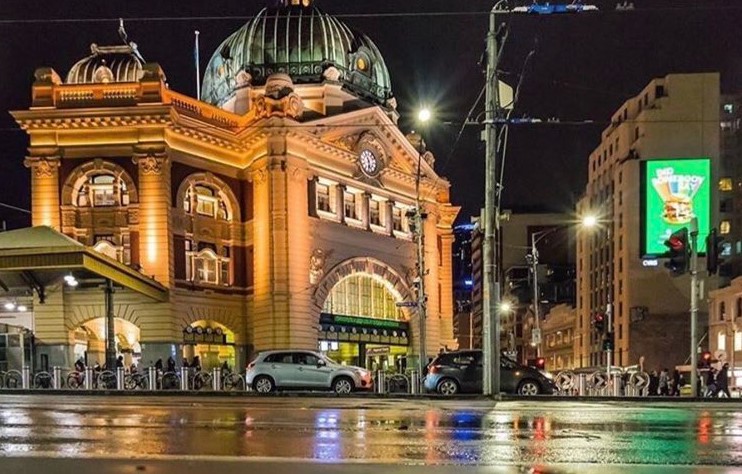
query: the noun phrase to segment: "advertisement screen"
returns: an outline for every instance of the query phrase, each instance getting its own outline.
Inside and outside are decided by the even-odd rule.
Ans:
[[[699,232],[698,241],[699,253],[705,253],[705,239],[711,227],[711,191],[712,187],[710,160],[705,158],[693,159],[653,160],[644,162],[642,190],[644,202],[643,217],[643,255],[662,256],[668,253],[664,243],[675,231],[683,227],[689,227],[693,217],[697,217]]]

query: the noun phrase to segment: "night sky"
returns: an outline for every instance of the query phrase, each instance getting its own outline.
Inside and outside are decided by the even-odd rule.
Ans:
[[[617,0],[595,0],[602,13],[546,17],[514,16],[501,67],[502,78],[514,85],[524,71],[520,101],[514,115],[575,121],[594,120],[592,125],[535,125],[512,128],[507,158],[504,207],[518,209],[570,211],[586,183],[588,154],[599,142],[601,132],[613,111],[654,77],[675,73],[721,71],[723,93],[742,92],[742,0],[634,0],[634,12],[614,12]],[[195,96],[195,76],[193,64],[193,30],[200,29],[202,69],[219,43],[264,6],[264,0],[128,0],[124,1],[54,0],[33,3],[26,0],[1,0],[0,13],[0,202],[29,208],[29,173],[23,166],[26,141],[6,110],[28,108],[34,68],[51,65],[63,78],[75,61],[89,54],[89,43],[119,44],[117,17],[124,17],[130,38],[136,42],[147,61],[161,63],[172,89]],[[484,150],[477,127],[467,127],[452,154],[452,147],[461,125],[484,84],[480,63],[492,0],[316,0],[317,5],[366,33],[377,43],[387,62],[402,115],[402,129],[406,132],[413,128],[410,119],[419,103],[433,105],[437,121],[425,131],[429,146],[436,155],[438,171],[452,181],[452,202],[463,206],[462,221],[483,207]],[[30,223],[25,215],[0,208],[0,218],[13,228]],[[536,52],[524,70],[524,58],[535,47]],[[453,12],[457,14],[425,15],[421,12]],[[405,13],[399,16],[375,16],[379,13]],[[531,0],[521,0],[510,5],[530,4]],[[482,113],[481,103],[474,115]]]

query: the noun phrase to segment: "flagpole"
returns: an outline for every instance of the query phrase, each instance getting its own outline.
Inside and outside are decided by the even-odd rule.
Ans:
[[[197,87],[196,95],[199,102],[201,99],[200,71],[200,55],[199,38],[200,32],[197,30],[195,30],[195,45],[194,56],[196,76],[196,89]]]

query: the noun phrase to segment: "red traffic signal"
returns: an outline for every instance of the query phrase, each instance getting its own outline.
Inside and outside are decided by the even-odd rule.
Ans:
[[[595,313],[593,317],[592,324],[596,331],[600,332],[598,333],[603,333],[605,329],[605,315],[601,313]]]
[[[691,250],[689,244],[689,236],[688,229],[684,227],[672,234],[664,244],[669,250],[668,253],[669,261],[664,264],[671,272],[675,276],[679,276],[687,273],[689,267]]]
[[[699,359],[698,364],[700,368],[706,368],[710,367],[712,360],[712,356],[711,352],[707,351],[701,353],[701,357]]]

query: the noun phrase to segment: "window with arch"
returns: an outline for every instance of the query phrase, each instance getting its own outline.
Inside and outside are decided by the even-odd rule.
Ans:
[[[215,285],[222,285],[227,286],[231,285],[231,274],[230,269],[231,255],[231,251],[229,247],[225,246],[218,249],[216,245],[205,243],[196,244],[188,239],[185,244],[186,252],[186,278],[190,281]]]
[[[216,187],[210,185],[200,184],[192,184],[186,191],[183,203],[183,208],[185,212],[227,221],[232,219],[231,213],[224,196]]]
[[[128,206],[130,202],[129,191],[125,182],[121,177],[109,172],[95,172],[89,174],[77,190],[77,201],[76,203],[78,207],[103,207]]]
[[[382,319],[390,319],[399,320],[404,318],[402,311],[395,305],[399,300],[388,282],[375,275],[364,273],[357,273],[344,278],[337,283],[330,292],[323,306],[323,311],[327,313]]]

